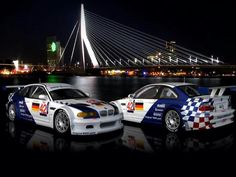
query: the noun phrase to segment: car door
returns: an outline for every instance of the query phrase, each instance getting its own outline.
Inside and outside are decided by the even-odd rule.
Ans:
[[[127,107],[127,111],[124,113],[125,119],[135,122],[141,122],[148,111],[157,100],[159,95],[159,90],[160,86],[153,85],[149,85],[149,86],[144,87],[137,91],[133,96],[133,97],[128,98]]]
[[[31,114],[36,122],[36,123],[41,124],[48,123],[49,121],[48,110],[50,101],[49,101],[49,97],[44,87],[40,86],[32,86],[28,94],[28,96],[25,100],[27,106],[30,111]],[[45,95],[48,99],[44,99],[40,98],[40,95]]]
[[[32,88],[29,86],[27,87],[26,87],[22,89],[18,92],[17,97],[15,97],[15,100],[13,100],[15,104],[17,116],[21,119],[24,119],[29,121],[33,121],[33,118],[29,110],[25,100],[27,96],[29,91]]]

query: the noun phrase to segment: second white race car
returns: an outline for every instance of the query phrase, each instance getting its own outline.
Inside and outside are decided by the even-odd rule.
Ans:
[[[124,113],[124,120],[139,123],[159,124],[164,126],[169,132],[177,132],[182,128],[186,130],[195,130],[210,129],[230,124],[234,122],[234,114],[235,110],[231,107],[231,103],[230,96],[224,96],[223,93],[225,91],[226,87],[211,88],[211,93],[201,94],[199,92],[197,86],[190,83],[160,83],[158,84],[154,84],[146,85],[127,97],[119,100],[113,101],[114,104],[116,104],[120,111]]]

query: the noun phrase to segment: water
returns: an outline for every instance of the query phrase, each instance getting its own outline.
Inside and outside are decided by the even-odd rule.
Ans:
[[[23,157],[38,158],[59,157],[63,159],[75,158],[86,160],[89,158],[100,158],[112,161],[113,159],[126,160],[125,164],[132,163],[138,165],[146,165],[142,160],[170,159],[173,161],[179,159],[193,162],[193,159],[207,158],[208,160],[203,163],[214,163],[208,159],[222,158],[228,162],[228,159],[235,161],[234,155],[235,151],[235,125],[224,127],[217,130],[202,132],[186,132],[178,134],[163,132],[160,128],[148,126],[142,126],[135,124],[125,123],[123,132],[118,132],[107,135],[103,135],[94,137],[66,137],[60,136],[50,129],[21,122],[10,122],[5,119],[4,106],[4,101],[8,95],[1,94],[1,122],[0,133],[1,143],[0,152],[4,153],[6,152],[11,154],[11,157],[16,157],[25,158]],[[184,78],[141,78],[103,77],[74,77],[52,76],[35,76],[8,78],[1,78],[1,85],[21,85],[39,82],[59,82],[68,83],[88,93],[92,97],[107,101],[114,100],[125,97],[129,94],[132,93],[144,85],[152,83],[184,81]],[[185,81],[204,86],[236,85],[236,78],[223,79],[217,78],[186,78]],[[233,103],[236,99],[233,96]]]
[[[80,77],[78,76],[70,77],[51,75],[47,76],[34,76],[22,77],[4,78],[0,78],[0,85],[22,85],[41,82],[60,82],[67,83],[71,84],[80,89],[90,94],[89,96],[108,101],[115,100],[120,98],[125,97],[129,94],[134,92],[141,87],[147,84],[155,83],[170,82],[187,82],[196,84],[202,86],[209,86],[236,85],[236,78],[185,78],[187,79],[181,78],[153,78],[135,77],[131,78],[117,77]]]

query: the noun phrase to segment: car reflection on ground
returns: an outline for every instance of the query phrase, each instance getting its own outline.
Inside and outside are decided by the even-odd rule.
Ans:
[[[194,132],[190,133],[188,132],[178,133],[180,134],[166,132],[156,128],[157,127],[140,127],[136,125],[125,124],[123,132],[120,131],[106,135],[91,137],[60,136],[49,129],[43,127],[30,125],[26,123],[18,122],[7,122],[5,124],[5,129],[11,140],[15,141],[29,150],[43,152],[82,152],[100,151],[104,149],[112,149],[126,151],[130,152],[131,151],[147,153],[154,153],[159,154],[163,152],[190,152],[215,151],[229,150],[233,148],[234,140],[234,135],[233,126],[228,126],[217,131],[197,132],[199,133]]]
[[[94,137],[76,137],[68,135],[69,136],[63,136],[59,135],[53,131],[43,127],[31,125],[27,123],[17,122],[6,122],[6,126],[5,130],[7,131],[10,136],[12,140],[16,141],[18,144],[23,146],[27,149],[37,152],[71,152],[90,151],[94,151],[112,147],[115,148],[120,144],[120,139],[122,135],[122,131],[118,131],[108,134],[110,135],[101,135]]]
[[[228,126],[224,128],[217,130],[197,132],[191,132],[173,133],[169,133],[155,127],[144,127],[142,128],[131,125],[126,125],[124,128],[124,133],[122,139],[123,145],[131,149],[139,151],[151,153],[156,152],[195,152],[212,151],[216,151],[229,150],[233,148],[234,140],[234,132],[233,126]]]

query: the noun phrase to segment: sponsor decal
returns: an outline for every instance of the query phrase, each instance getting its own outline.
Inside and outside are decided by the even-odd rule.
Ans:
[[[20,113],[25,113],[25,110],[23,109],[19,109]]]
[[[19,109],[20,113],[25,113],[25,109],[24,102],[23,101],[19,101]]]
[[[145,116],[144,119],[153,120],[161,120],[161,117],[149,116]]]
[[[165,108],[167,106],[164,104],[157,104],[157,108]]]
[[[165,110],[163,109],[159,109],[155,108],[155,112],[163,112]]]
[[[144,108],[144,107],[143,103],[135,103],[135,110],[143,110]]]
[[[161,117],[162,115],[162,113],[160,113],[154,112],[153,115],[155,117]]]
[[[135,109],[135,101],[129,101],[127,105],[127,112],[133,113]]]
[[[32,111],[37,112],[39,111],[40,104],[38,103],[32,103]]]
[[[103,101],[92,99],[90,100],[88,100],[87,103],[89,103],[93,105],[99,106],[103,106],[105,105],[101,102]]]
[[[43,102],[40,106],[39,111],[40,115],[43,116],[47,116],[48,112],[49,103],[47,103]]]
[[[168,108],[171,102],[171,104],[175,101],[171,100],[171,101],[168,99],[164,99],[160,100],[157,100],[151,107],[147,112],[142,121],[142,123],[149,123],[158,124],[162,124],[162,120],[164,112],[166,109],[167,108]]]

